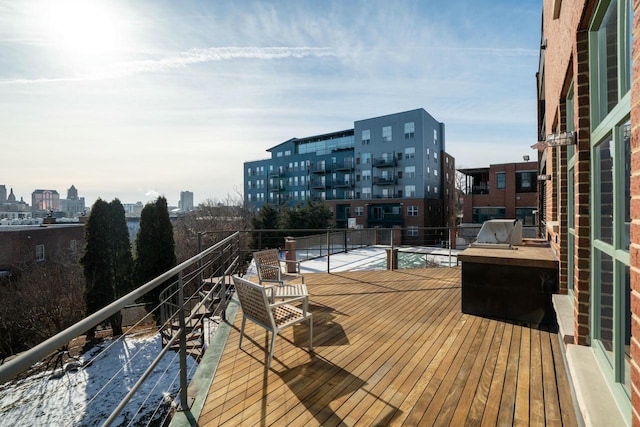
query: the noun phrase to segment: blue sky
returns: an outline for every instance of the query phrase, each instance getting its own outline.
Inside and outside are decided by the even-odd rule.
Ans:
[[[351,128],[357,120],[423,107],[446,126],[446,151],[453,155],[459,168],[520,161],[525,153],[535,158],[530,146],[536,142],[536,84],[542,2],[529,0],[315,1],[192,1],[116,0],[85,2],[72,0],[40,1],[0,0],[0,134],[3,163],[0,181],[30,202],[31,192],[37,188],[57,189],[63,197],[73,183],[90,206],[98,197],[109,200],[117,196],[124,203],[152,200],[155,194],[165,194],[170,204],[177,204],[180,190],[193,190],[195,201],[236,199],[243,189],[243,162],[269,157],[265,150],[286,140]]]

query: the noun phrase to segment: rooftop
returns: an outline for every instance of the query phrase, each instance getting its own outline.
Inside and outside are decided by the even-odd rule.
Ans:
[[[556,424],[577,425],[570,388],[564,367],[557,332],[463,314],[461,310],[461,272],[459,268],[423,268],[391,271],[362,271],[305,274],[314,320],[314,353],[310,354],[306,347],[308,329],[306,325],[287,329],[277,340],[271,370],[266,370],[267,333],[248,321],[242,349],[238,348],[241,310],[234,301],[227,310],[228,324],[223,324],[200,366],[208,373],[191,384],[195,399],[190,415],[198,419],[198,425],[267,425],[295,423],[301,425],[457,425],[471,424],[508,425],[519,423],[534,425]],[[185,417],[175,416],[173,425],[189,425]]]

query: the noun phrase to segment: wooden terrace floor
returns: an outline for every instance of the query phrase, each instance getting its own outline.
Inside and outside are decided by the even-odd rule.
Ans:
[[[306,274],[305,278],[310,294],[311,310],[314,316],[314,355],[307,352],[308,328],[305,323],[286,330],[277,340],[271,370],[265,368],[269,340],[266,331],[248,322],[242,350],[238,349],[241,309],[237,314],[227,343],[198,421],[198,425],[321,425],[326,426],[385,425],[489,425],[577,425],[568,382],[556,333],[468,315],[461,313],[461,275],[458,267],[409,270]]]

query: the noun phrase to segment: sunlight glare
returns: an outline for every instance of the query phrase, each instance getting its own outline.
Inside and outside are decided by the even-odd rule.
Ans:
[[[48,34],[52,43],[58,47],[82,54],[100,54],[117,49],[118,32],[115,21],[105,3],[73,0],[51,2],[44,16]]]

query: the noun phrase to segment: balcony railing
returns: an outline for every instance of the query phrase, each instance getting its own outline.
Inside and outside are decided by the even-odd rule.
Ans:
[[[390,158],[377,158],[373,160],[373,166],[378,168],[393,167],[397,166],[397,159],[394,157]]]
[[[374,177],[373,182],[374,185],[381,185],[379,186],[386,185],[392,185],[397,184],[397,177],[394,175],[390,175],[392,176]]]

